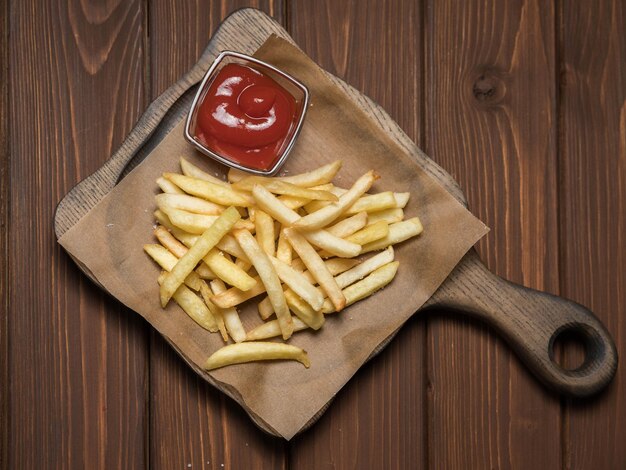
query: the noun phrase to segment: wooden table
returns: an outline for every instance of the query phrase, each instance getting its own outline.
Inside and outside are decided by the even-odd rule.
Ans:
[[[444,313],[415,316],[380,356],[361,370],[312,429],[288,443],[259,432],[239,407],[196,377],[145,322],[91,284],[55,242],[52,221],[55,205],[73,185],[96,170],[122,140],[148,104],[194,63],[221,19],[246,2],[185,0],[109,1],[1,0],[0,55],[0,264],[0,469],[71,468],[239,469],[544,468],[607,469],[626,468],[626,390],[622,365],[612,386],[597,398],[578,402],[559,398],[540,387],[501,340],[484,326]],[[344,1],[260,0],[251,4],[275,16],[314,60],[380,102],[421,147],[462,184],[474,212],[493,229],[477,246],[491,270],[518,283],[568,297],[590,307],[611,330],[622,356],[626,356],[626,63],[626,4],[622,1],[592,1],[376,0]],[[559,354],[567,365],[580,359],[580,351],[571,345]]]

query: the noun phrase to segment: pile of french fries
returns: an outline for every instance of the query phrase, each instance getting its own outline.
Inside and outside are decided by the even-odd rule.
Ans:
[[[271,178],[255,176],[231,169],[225,182],[180,158],[181,174],[166,173],[156,181],[162,192],[156,196],[157,209],[154,214],[158,223],[153,234],[160,243],[144,245],[144,250],[163,270],[158,279],[161,305],[165,308],[171,298],[199,325],[210,332],[219,332],[225,343],[234,342],[219,349],[208,358],[204,368],[210,370],[228,365],[260,360],[279,359],[297,360],[308,368],[310,364],[306,351],[294,345],[267,340],[278,336],[287,341],[295,332],[307,329],[319,330],[324,324],[326,314],[337,312],[383,288],[393,280],[400,262],[394,260],[393,245],[419,235],[423,229],[418,217],[404,220],[404,209],[409,199],[409,193],[384,192],[367,194],[378,177],[374,171],[367,172],[346,189],[333,185],[332,181],[341,167],[341,162],[337,161],[303,174]],[[258,312],[264,323],[246,332],[236,307],[252,299],[258,303]],[[380,250],[377,254],[364,259],[360,255]]]

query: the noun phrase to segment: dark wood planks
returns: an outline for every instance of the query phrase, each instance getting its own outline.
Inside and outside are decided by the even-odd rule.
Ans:
[[[313,428],[294,440],[291,446],[290,467],[299,469],[346,468],[404,468],[421,467],[425,462],[425,433],[423,408],[426,385],[424,381],[424,323],[416,318],[409,322],[384,352],[360,371],[339,394],[327,412]],[[417,143],[421,140],[422,43],[421,38],[422,11],[419,3],[412,1],[366,2],[337,2],[328,0],[319,2],[290,2],[289,33],[301,47],[322,66],[378,101]]]
[[[623,373],[626,354],[626,238],[626,44],[623,39],[626,28],[626,4],[618,1],[585,1],[581,2],[559,2],[561,67],[560,147],[561,267],[561,293],[591,308],[604,322],[614,336],[622,361],[615,381],[605,393],[591,401],[568,403],[564,425],[567,440],[564,457],[566,468],[626,468],[626,449],[624,442],[626,415],[626,399]]]
[[[8,288],[9,276],[8,253],[9,212],[10,178],[8,122],[8,15],[8,0],[0,0],[0,16],[2,22],[0,38],[0,469],[8,470],[8,442],[9,420],[8,410],[9,402],[9,394],[8,369],[9,365],[8,352]]]
[[[9,250],[9,349],[10,419],[8,468],[145,468],[145,400],[147,349],[145,323],[89,282],[56,243],[52,227],[55,205],[72,186],[98,168],[124,138],[147,103],[143,90],[145,57],[142,2],[134,1],[84,2],[73,0],[66,2],[15,1],[10,4],[9,28],[10,32],[10,174],[11,182]]]
[[[157,333],[151,333],[150,385],[151,414],[150,419],[150,465],[156,469],[187,468],[243,468],[283,468],[286,464],[286,444],[282,440],[265,435],[252,422],[239,406],[196,376]],[[150,3],[149,27],[150,37],[151,100],[174,82],[196,62],[220,21],[232,11],[243,6],[256,6],[281,21],[283,17],[283,4],[277,1],[243,2],[232,1],[212,2],[198,2],[157,0]]]
[[[514,2],[473,0],[464,2],[429,1],[426,10],[426,152],[452,174],[466,192],[470,207],[492,230],[478,245],[483,260],[497,274],[527,286],[554,292],[558,292],[557,181],[554,11],[550,3],[533,0]],[[540,386],[492,331],[471,322],[437,315],[428,322],[428,449],[430,466],[434,468],[557,468],[561,465],[559,416],[559,400]]]

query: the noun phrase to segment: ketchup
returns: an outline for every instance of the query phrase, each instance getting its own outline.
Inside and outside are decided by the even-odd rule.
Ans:
[[[284,146],[297,117],[295,98],[271,78],[252,68],[236,64],[227,64],[219,72],[211,84],[198,110],[195,134],[202,144],[218,154],[247,167],[263,170],[271,169],[284,149]]]

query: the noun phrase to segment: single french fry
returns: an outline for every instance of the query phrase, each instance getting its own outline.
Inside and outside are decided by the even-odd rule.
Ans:
[[[247,343],[234,344],[225,346],[213,353],[207,360],[204,366],[208,371],[230,365],[265,360],[295,360],[303,364],[306,368],[310,368],[310,363],[307,353],[303,350],[295,346],[282,343],[270,342],[245,342]]]
[[[191,163],[187,160],[181,156],[180,160],[180,164],[183,175],[194,178],[206,181],[227,187],[229,187],[229,183],[207,173]]]
[[[252,194],[257,204],[260,208],[282,224],[288,227],[301,218],[296,212],[282,204],[280,200],[264,187],[261,185],[255,185],[252,190]]]
[[[311,202],[311,200],[306,198],[284,195],[278,197],[282,204],[291,209],[295,210],[300,208]],[[309,189],[324,191],[330,191],[334,186],[330,183],[312,187]]]
[[[322,327],[325,321],[323,313],[321,311],[313,309],[310,304],[301,299],[292,289],[287,289],[284,294],[289,308],[293,311],[296,316],[314,330],[317,330]],[[323,304],[323,300],[320,305],[320,309]]]
[[[206,305],[211,312],[216,322],[219,331],[221,335],[224,342],[228,342],[228,333],[225,324],[222,312],[220,309],[211,302],[210,297],[212,296],[212,292],[210,288],[206,282],[202,281],[200,287],[200,292],[203,299]]]
[[[227,174],[227,178],[230,183],[235,183],[243,179],[248,176],[250,174],[243,171],[234,168],[230,168]]]
[[[269,297],[266,296],[263,300],[258,303],[258,309],[260,317],[264,320],[265,320],[271,316],[274,312],[273,308],[270,301]]]
[[[234,308],[229,308],[221,309],[217,307],[220,311],[222,317],[226,328],[228,332],[235,342],[239,343],[245,340],[246,336],[246,333],[236,309]],[[211,291],[216,295],[226,291],[226,287],[222,281],[218,279],[210,282]]]
[[[367,244],[363,246],[362,253],[378,250],[404,241],[412,237],[419,235],[423,230],[423,228],[419,218],[415,217],[410,219],[389,225],[389,234],[385,237]]]
[[[271,320],[260,325],[247,332],[246,341],[257,341],[271,338],[282,335],[279,324],[277,320]],[[309,328],[309,326],[297,317],[291,317],[294,325],[294,332],[301,331]]]
[[[175,227],[171,222],[167,216],[167,215],[163,213],[160,209],[156,209],[153,214],[155,218],[156,221],[161,225],[165,227],[169,230],[173,230]]]
[[[344,238],[349,236],[363,228],[368,224],[368,216],[367,212],[361,212],[350,217],[346,218],[330,227],[329,226],[326,230],[330,233],[340,238]]]
[[[178,258],[182,257],[188,252],[188,248],[184,245],[162,225],[159,225],[153,232],[155,236],[161,244],[174,254]],[[197,239],[197,237],[195,237],[194,244]]]
[[[212,249],[203,259],[215,276],[230,285],[242,291],[247,291],[251,290],[257,285],[257,281],[244,270],[238,266],[232,261],[224,256],[224,254],[216,249]]]
[[[328,191],[316,190],[308,188],[304,188],[275,178],[266,178],[259,176],[249,176],[232,185],[233,189],[241,191],[251,191],[255,185],[261,185],[272,193],[277,194],[312,200],[337,201],[338,197]]]
[[[217,276],[213,272],[206,264],[207,263],[201,262],[203,263],[199,264],[195,271],[198,274],[201,279],[206,280],[211,280],[216,279]]]
[[[235,261],[235,265],[237,266],[244,271],[249,271],[252,266],[251,263],[250,263],[239,258],[238,257]]]
[[[284,235],[281,230],[278,240],[276,252],[276,258],[285,263],[290,265],[292,260],[292,251],[291,247],[289,243]]]
[[[389,224],[384,221],[380,221],[370,225],[351,235],[345,238],[346,240],[360,245],[364,245],[371,242],[381,239],[389,235]]]
[[[224,211],[225,207],[197,197],[184,194],[164,194],[158,194],[155,198],[157,205],[160,209],[167,207],[183,210],[194,213],[208,215],[218,215]]]
[[[331,255],[348,258],[351,258],[357,256],[361,253],[361,246],[354,242],[337,237],[322,229],[316,229],[314,230],[302,232],[302,235],[312,244],[324,250]]]
[[[332,275],[335,276],[344,272],[360,264],[362,262],[358,259],[340,258],[332,258],[324,261],[327,268]],[[306,267],[301,259],[297,259],[292,261],[291,267],[300,271],[303,271]]]
[[[342,291],[346,299],[346,307],[356,302],[371,295],[384,287],[392,281],[395,276],[399,265],[399,261],[394,261],[379,268],[360,281],[353,284],[346,288]],[[324,303],[322,310],[324,314],[335,312],[336,310],[328,298]]]
[[[402,208],[406,207],[410,197],[410,193],[408,192],[405,192],[401,193],[394,193],[394,195],[396,202],[396,208]]]
[[[162,191],[167,194],[185,194],[185,192],[170,181],[162,177],[158,177],[156,181],[157,184]]]
[[[298,186],[308,188],[328,183],[332,180],[339,170],[341,168],[342,162],[338,160],[318,168],[309,172],[290,176],[277,177],[271,178],[273,179],[283,181]],[[249,176],[249,174],[235,169],[230,169],[228,173],[228,180],[232,183],[238,182]]]
[[[251,289],[244,291],[236,287],[233,287],[219,294],[212,297],[212,301],[220,308],[228,308],[236,306],[267,291],[261,279],[257,276],[254,277],[255,283]]]
[[[215,319],[210,311],[200,298],[184,285],[180,284],[172,295],[172,297],[188,316],[194,320],[197,324],[211,332],[215,332],[218,331],[217,325]],[[159,284],[162,286],[167,277],[167,273],[162,273],[158,279]]]
[[[377,269],[389,263],[393,262],[394,258],[394,250],[392,246],[368,259],[351,269],[335,277],[335,280],[339,286],[342,289],[362,279]]]
[[[279,277],[268,256],[262,250],[252,235],[248,232],[244,230],[234,230],[235,237],[255,268],[261,280],[265,287],[281,327],[283,334],[283,339],[287,339],[293,334],[293,326]]]
[[[168,272],[170,272],[178,261],[178,257],[173,254],[166,248],[157,244],[146,244],[143,248],[146,253],[163,269]],[[184,282],[187,286],[196,291],[200,290],[201,280],[199,276],[196,272],[191,272],[187,277]]]
[[[373,171],[369,171],[357,180],[353,186],[344,194],[340,197],[338,202],[329,205],[294,222],[293,226],[300,229],[307,230],[319,229],[329,224],[344,212],[357,201],[362,194],[369,190],[378,177]]]
[[[264,211],[257,209],[255,209],[254,221],[256,233],[256,238],[259,245],[268,256],[274,256],[276,251],[275,244],[275,233],[274,220]]]
[[[318,282],[320,286],[326,293],[337,311],[342,310],[345,305],[345,299],[329,270],[322,259],[308,242],[297,230],[291,229],[285,229],[285,234],[293,248],[313,276]]]
[[[404,214],[403,209],[399,208],[393,208],[389,209],[368,213],[368,217],[367,224],[370,225],[374,223],[378,222],[382,220],[390,224],[402,221],[404,218]]]
[[[238,243],[232,235],[227,234],[220,241],[217,246],[217,248],[245,262],[249,263],[249,259],[247,257],[245,253],[241,248]]]
[[[396,200],[393,192],[389,191],[369,195],[365,195],[361,197],[351,206],[345,211],[346,215],[354,214],[365,211],[366,212],[373,212],[390,208],[396,207]]]
[[[281,281],[290,288],[316,311],[320,309],[324,301],[324,297],[320,291],[300,272],[294,269],[287,264],[273,257],[269,257]]]
[[[171,181],[187,193],[213,202],[225,206],[237,206],[248,207],[254,203],[253,199],[246,193],[233,190],[229,185],[224,185],[186,176],[173,173],[164,173],[164,177]]]
[[[200,261],[217,243],[225,234],[231,230],[240,217],[239,213],[233,208],[228,208],[220,215],[213,225],[202,234],[195,243],[184,256],[180,258],[170,273],[166,275],[160,289],[161,306],[165,307],[177,288],[182,284],[184,280]]]
[[[202,234],[217,220],[218,216],[214,215],[205,215],[193,213],[183,210],[177,209],[170,207],[160,207],[161,211],[167,216],[173,225],[191,234]],[[239,229],[254,230],[254,224],[248,220],[239,219],[235,225],[235,228]]]

